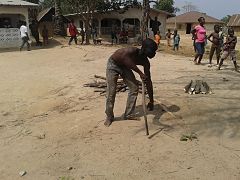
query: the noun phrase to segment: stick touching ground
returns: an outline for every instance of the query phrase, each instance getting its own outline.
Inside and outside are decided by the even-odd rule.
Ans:
[[[146,135],[149,135],[148,123],[147,118],[146,108],[145,95],[145,85],[143,80],[142,83],[142,103],[144,116],[145,124],[146,131]]]

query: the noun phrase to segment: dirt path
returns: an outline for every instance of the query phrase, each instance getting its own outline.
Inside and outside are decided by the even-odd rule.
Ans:
[[[56,179],[156,179],[240,179],[240,86],[240,74],[234,72],[232,64],[227,63],[221,71],[216,71],[214,67],[210,68],[206,65],[194,66],[189,58],[159,53],[151,63],[155,98],[162,101],[178,118],[174,118],[162,110],[160,105],[156,103],[154,112],[148,115],[149,126],[151,138],[146,138],[141,108],[141,99],[140,95],[137,104],[137,111],[141,117],[142,121],[126,121],[120,120],[113,123],[108,129],[103,126],[105,100],[104,96],[100,96],[90,88],[83,87],[83,84],[93,81],[94,74],[105,76],[105,68],[107,59],[111,53],[115,51],[117,47],[96,46],[79,46],[65,47],[58,46],[52,49],[34,50],[30,52],[6,52],[0,54],[0,147],[0,179],[9,180],[25,179],[29,180]],[[183,87],[192,79],[202,79],[208,82],[215,93],[211,95],[192,95],[184,94]],[[119,93],[117,97],[115,113],[118,118],[124,111],[127,93]],[[192,132],[197,134],[198,140],[184,142],[180,140],[181,135]],[[28,171],[24,177],[19,177],[18,173],[23,170]]]

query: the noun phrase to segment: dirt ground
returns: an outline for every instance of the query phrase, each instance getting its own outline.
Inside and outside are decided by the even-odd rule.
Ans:
[[[141,95],[139,95],[136,112],[141,117],[141,121],[127,121],[120,118],[108,128],[103,125],[105,102],[105,97],[93,92],[93,88],[83,87],[83,84],[92,82],[95,74],[105,76],[106,63],[108,58],[119,46],[102,45],[98,46],[74,46],[59,45],[46,49],[35,49],[29,52],[8,51],[0,52],[0,180],[52,180],[107,179],[136,180],[142,179],[156,180],[173,179],[180,180],[207,179],[216,180],[227,179],[236,180],[240,179],[240,82],[240,73],[233,72],[233,64],[227,60],[222,70],[216,72],[216,67],[208,67],[206,58],[200,66],[193,65],[191,57],[167,54],[163,51],[159,51],[155,58],[151,60],[154,91],[154,97],[168,108],[175,116],[162,110],[162,106],[156,102],[154,111],[148,113],[150,136],[145,135],[144,123],[141,104]],[[190,95],[184,93],[183,88],[191,80],[206,80],[214,92],[210,95]],[[115,110],[116,117],[120,117],[124,111],[127,96],[127,92],[117,94]],[[181,135],[188,135],[195,132],[198,139],[186,141],[180,141]],[[20,178],[19,171],[27,171],[26,175]]]

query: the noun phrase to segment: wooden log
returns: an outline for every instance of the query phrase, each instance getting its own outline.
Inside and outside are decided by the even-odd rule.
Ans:
[[[94,75],[95,78],[97,78],[101,79],[106,80],[106,77],[101,76],[97,75]]]

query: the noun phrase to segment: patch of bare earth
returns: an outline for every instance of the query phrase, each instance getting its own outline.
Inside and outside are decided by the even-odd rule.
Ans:
[[[240,74],[233,71],[233,65],[227,60],[222,70],[217,71],[215,67],[208,67],[206,58],[200,66],[193,65],[191,59],[183,56],[166,54],[160,50],[151,62],[152,77],[154,88],[154,97],[159,101],[155,103],[155,110],[148,113],[150,137],[145,136],[144,123],[141,104],[141,96],[139,95],[136,112],[141,116],[141,121],[127,121],[119,118],[107,129],[103,124],[104,119],[105,97],[93,92],[93,88],[83,87],[83,84],[92,82],[95,74],[105,76],[105,71],[107,59],[118,47],[112,46],[58,46],[47,49],[37,49],[30,52],[2,52],[0,58],[0,179],[9,180],[25,179],[29,180],[56,179],[192,179],[240,179],[240,98],[239,94],[240,86]],[[210,95],[194,95],[184,94],[183,87],[192,80],[198,79],[206,81],[212,89],[214,93]],[[117,94],[115,110],[116,117],[120,117],[124,111],[127,96],[127,92]],[[185,141],[180,141],[181,135],[187,135],[195,132],[197,139]],[[160,102],[165,105],[171,113],[164,111]],[[26,175],[20,178],[19,171],[27,171]]]

